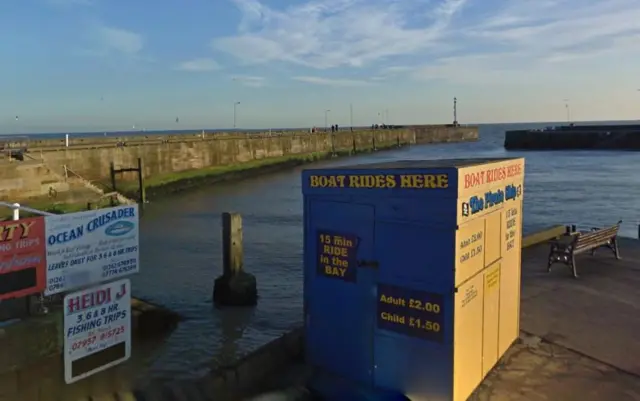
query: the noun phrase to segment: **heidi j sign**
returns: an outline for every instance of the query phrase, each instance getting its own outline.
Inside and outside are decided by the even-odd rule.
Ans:
[[[73,293],[67,294],[64,299],[64,347],[65,379],[66,383],[72,383],[96,373],[107,369],[127,360],[131,354],[131,306],[130,283],[128,279],[124,279]]]
[[[46,283],[45,295],[51,295],[122,277],[139,272],[139,221],[137,205],[127,205],[105,209],[46,217],[45,233],[47,260]]]

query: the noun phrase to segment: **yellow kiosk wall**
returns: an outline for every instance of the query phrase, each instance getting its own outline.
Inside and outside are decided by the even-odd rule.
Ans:
[[[454,318],[454,401],[465,401],[517,337],[519,328],[520,266],[520,253],[522,213],[522,191],[524,172],[524,159],[514,159],[458,169],[458,228],[456,234],[456,249],[455,276],[456,288]],[[502,192],[503,200],[495,203],[487,202],[489,193],[496,193]],[[483,207],[469,208],[473,197],[484,201]],[[507,199],[517,187],[518,197]]]
[[[521,262],[522,218],[522,201],[520,200],[503,210],[503,218],[502,265],[500,280],[500,318],[499,343],[498,350],[500,355],[504,354],[519,334]]]

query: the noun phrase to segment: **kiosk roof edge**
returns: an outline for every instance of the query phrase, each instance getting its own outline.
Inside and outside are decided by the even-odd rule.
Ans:
[[[302,171],[341,170],[360,170],[405,169],[438,168],[461,168],[492,163],[496,163],[519,159],[519,157],[507,157],[503,158],[466,158],[444,159],[403,160],[388,162],[369,163],[315,168],[306,168]]]

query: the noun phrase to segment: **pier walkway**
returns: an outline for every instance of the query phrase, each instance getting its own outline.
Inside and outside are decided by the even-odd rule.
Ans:
[[[616,260],[608,250],[602,249],[594,256],[579,256],[577,261],[581,279],[573,279],[568,268],[561,264],[554,264],[551,273],[545,273],[549,245],[541,244],[523,250],[522,257],[521,330],[521,340],[510,349],[496,369],[490,374],[471,399],[475,401],[501,401],[532,400],[569,401],[640,400],[640,342],[637,334],[640,328],[640,240],[620,239],[621,260]]]

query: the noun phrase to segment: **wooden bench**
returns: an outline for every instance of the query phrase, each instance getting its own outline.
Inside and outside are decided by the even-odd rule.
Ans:
[[[552,241],[548,261],[547,272],[551,272],[551,265],[558,262],[563,263],[571,268],[574,279],[578,277],[576,266],[575,256],[579,254],[591,251],[591,256],[595,255],[597,249],[601,247],[608,247],[614,254],[616,259],[620,259],[617,238],[618,233],[622,220],[615,225],[604,228],[593,228],[587,232],[577,232],[556,241]]]

